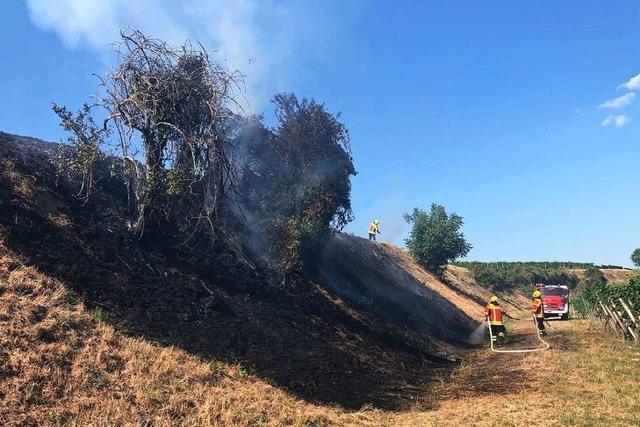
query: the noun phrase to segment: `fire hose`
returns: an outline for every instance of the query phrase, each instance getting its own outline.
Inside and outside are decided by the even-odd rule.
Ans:
[[[549,350],[550,346],[547,342],[542,339],[541,332],[536,325],[537,337],[544,345],[544,347],[537,348],[531,349],[509,350],[495,349],[494,346],[494,337],[492,331],[490,320],[487,317],[487,321],[489,329],[491,350],[497,353],[526,353],[542,351]],[[534,324],[536,324],[536,320],[535,316],[533,316]]]

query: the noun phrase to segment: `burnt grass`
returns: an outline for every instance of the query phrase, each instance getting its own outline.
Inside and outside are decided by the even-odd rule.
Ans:
[[[301,279],[286,287],[273,282],[267,272],[255,267],[247,255],[222,236],[213,247],[178,248],[177,240],[158,233],[150,233],[140,240],[134,239],[127,230],[123,219],[126,215],[126,199],[122,183],[103,174],[89,203],[83,203],[74,196],[79,184],[72,179],[58,178],[49,157],[54,146],[37,140],[0,133],[0,238],[29,264],[65,283],[74,295],[92,309],[99,308],[108,315],[106,320],[125,334],[180,348],[206,359],[243,364],[248,371],[310,402],[336,405],[348,409],[360,409],[363,405],[396,410],[408,407],[414,397],[428,389],[435,376],[454,368],[454,363],[436,355],[438,346],[429,335],[391,323],[342,300],[322,285]]]

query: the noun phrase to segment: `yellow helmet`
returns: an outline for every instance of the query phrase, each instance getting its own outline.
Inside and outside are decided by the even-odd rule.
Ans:
[[[498,302],[498,297],[496,295],[492,295],[489,300],[491,304],[492,303],[497,304]]]
[[[539,290],[534,290],[532,294],[533,298],[540,298],[542,294],[541,293]]]
[[[372,222],[377,225],[380,223],[380,220],[377,220],[377,219]]]

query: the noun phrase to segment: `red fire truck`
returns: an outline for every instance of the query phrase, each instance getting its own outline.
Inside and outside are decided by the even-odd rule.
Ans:
[[[559,318],[562,320],[568,320],[569,314],[569,290],[567,286],[563,285],[554,285],[536,284],[536,288],[542,293],[542,298],[545,317],[550,317]]]

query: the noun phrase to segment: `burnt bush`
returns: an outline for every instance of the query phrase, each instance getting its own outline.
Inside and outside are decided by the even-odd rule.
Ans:
[[[120,43],[116,45],[119,62],[114,70],[101,79],[98,95],[93,106],[100,109],[106,117],[102,127],[95,126],[91,108],[85,105],[78,114],[73,115],[64,107],[54,106],[54,110],[60,117],[63,128],[71,133],[70,143],[76,150],[72,157],[87,186],[82,186],[87,199],[92,185],[92,169],[99,147],[108,143],[121,160],[118,168],[124,175],[131,205],[129,223],[131,230],[140,237],[146,225],[153,224],[159,231],[171,224],[186,236],[193,236],[204,227],[213,234],[222,199],[233,184],[233,169],[228,159],[229,145],[226,128],[233,109],[237,104],[233,95],[238,76],[210,60],[207,53],[200,45],[194,46],[188,43],[178,48],[172,48],[162,41],[150,38],[138,31],[122,33]],[[117,135],[113,140],[104,141],[109,134]]]
[[[261,245],[267,249],[278,267],[287,277],[294,273],[311,272],[318,266],[321,251],[333,231],[340,231],[352,218],[350,195],[350,177],[356,174],[350,151],[348,131],[338,115],[331,114],[324,106],[311,99],[298,100],[294,94],[279,94],[272,99],[278,124],[273,128],[266,128],[260,118],[252,118],[239,137],[245,145],[245,169],[240,192],[245,196],[245,204],[249,221]]]
[[[319,253],[333,231],[340,230],[352,219],[350,177],[356,173],[351,157],[348,130],[339,117],[312,99],[299,99],[293,94],[278,94],[273,99],[276,125],[267,128],[259,116],[244,116],[234,98],[237,76],[211,61],[202,47],[186,44],[177,49],[135,31],[123,34],[118,49],[119,65],[100,82],[100,93],[94,106],[107,113],[102,127],[97,126],[87,105],[75,116],[67,108],[53,105],[63,127],[71,133],[70,143],[75,149],[71,156],[73,172],[83,177],[81,193],[88,200],[94,181],[94,167],[102,146],[110,146],[117,164],[113,169],[126,187],[129,202],[127,223],[134,236],[155,236],[151,241],[160,241],[171,235],[180,247],[194,247],[211,240],[229,224],[235,225],[231,233],[244,231],[287,277],[293,273],[312,272],[319,260]],[[238,217],[245,222],[245,227],[238,227]]]

